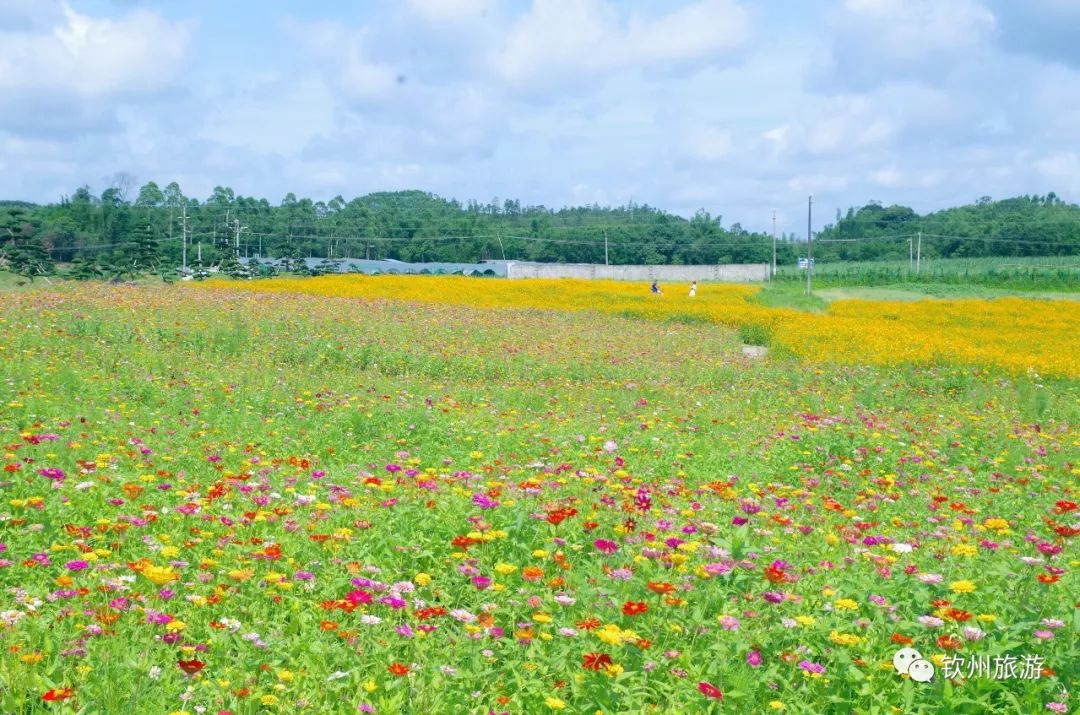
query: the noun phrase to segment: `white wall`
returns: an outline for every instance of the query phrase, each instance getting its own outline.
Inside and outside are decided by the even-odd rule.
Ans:
[[[567,278],[642,281],[678,282],[705,281],[728,282],[754,282],[767,280],[769,276],[769,264],[696,265],[691,266],[669,265],[619,265],[510,262],[508,266],[508,277],[513,279],[528,278]]]

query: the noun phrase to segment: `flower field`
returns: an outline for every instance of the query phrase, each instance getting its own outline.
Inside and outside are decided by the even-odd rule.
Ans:
[[[1076,538],[1080,533],[1080,373],[1077,304],[1016,300],[880,304],[851,301],[815,315],[757,305],[749,288],[703,286],[694,302],[672,292],[658,299],[625,284],[381,277],[335,277],[181,286],[62,285],[0,295],[0,713],[797,713],[1078,712],[1080,587]],[[938,670],[925,684],[897,673],[892,657],[913,647]],[[761,333],[776,349],[766,361],[742,357],[740,333]],[[956,660],[993,663],[991,670],[945,674]]]
[[[706,285],[693,301],[686,299],[686,286],[673,285],[665,296],[651,296],[646,285],[616,281],[566,280],[480,280],[460,277],[385,276],[340,275],[250,282],[210,281],[205,288],[265,292],[298,292],[331,297],[380,298],[493,308],[537,308],[551,310],[596,311],[624,316],[694,323],[712,323],[741,328],[807,360],[882,365],[952,365],[1017,373],[1033,370],[1040,374],[1080,378],[1080,301],[1053,301],[1020,299],[895,302],[851,300],[838,302],[826,315],[766,307],[751,301],[758,287],[732,284]]]

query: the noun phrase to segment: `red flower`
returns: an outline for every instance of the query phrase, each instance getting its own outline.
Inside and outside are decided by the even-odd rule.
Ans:
[[[1051,575],[1045,574],[1039,574],[1037,577],[1039,581],[1045,584],[1050,584],[1055,583],[1061,578],[1055,574]]]
[[[405,675],[409,673],[409,669],[406,665],[399,663],[393,663],[388,667],[388,671],[393,675],[400,677]]]
[[[634,602],[628,601],[624,603],[622,610],[624,615],[629,616],[636,616],[647,612],[648,608],[647,604],[643,602]]]
[[[577,621],[575,625],[580,629],[588,631],[598,628],[600,625],[600,621],[595,618],[590,618]]]
[[[894,633],[891,637],[891,641],[898,644],[905,645],[910,645],[913,643],[913,639],[898,633]]]
[[[205,663],[196,659],[190,660],[178,660],[177,665],[189,675],[194,675],[204,668]]]
[[[582,667],[588,670],[597,671],[607,667],[613,663],[612,659],[609,654],[599,653],[586,653],[583,657]]]
[[[42,695],[42,700],[51,702],[56,701],[62,701],[71,698],[74,694],[74,688],[61,688],[57,689],[51,689]]]
[[[706,682],[703,681],[698,683],[698,690],[707,697],[719,700],[723,699],[723,693],[716,687]]]
[[[1078,504],[1074,502],[1064,500],[1060,500],[1055,503],[1054,512],[1060,514],[1064,514],[1077,509],[1078,508]]]

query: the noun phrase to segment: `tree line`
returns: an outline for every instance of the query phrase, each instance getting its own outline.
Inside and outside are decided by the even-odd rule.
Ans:
[[[378,192],[347,201],[340,196],[321,202],[289,194],[275,206],[264,198],[245,197],[226,187],[216,187],[205,201],[186,196],[175,181],[162,188],[152,181],[135,190],[132,177],[120,175],[98,196],[85,186],[53,204],[0,201],[0,267],[31,278],[61,271],[78,278],[123,277],[156,272],[174,278],[182,265],[200,278],[212,267],[235,276],[249,275],[256,257],[278,258],[286,271],[311,272],[307,258],[321,258],[323,270],[336,270],[335,261],[346,258],[391,259],[412,262],[475,262],[494,259],[581,263],[667,264],[768,263],[773,259],[772,235],[745,230],[737,223],[724,228],[720,216],[701,210],[687,219],[647,205],[566,207],[523,206],[516,200],[462,203],[419,191]],[[818,260],[870,260],[907,257],[909,245],[902,237],[920,232],[928,237],[924,255],[937,257],[999,255],[1067,255],[1080,253],[1080,208],[1050,195],[994,201],[982,198],[974,204],[920,216],[908,207],[871,204],[847,212],[815,236],[814,256]],[[806,252],[804,237],[777,236],[777,264],[790,265]]]

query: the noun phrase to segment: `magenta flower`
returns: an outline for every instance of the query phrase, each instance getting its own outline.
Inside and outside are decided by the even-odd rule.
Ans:
[[[825,674],[825,665],[814,663],[805,659],[799,662],[798,667],[810,674]]]
[[[68,570],[75,571],[80,571],[89,568],[88,562],[81,560],[74,560],[66,563],[65,565]]]
[[[501,504],[499,501],[492,499],[483,493],[475,493],[472,498],[472,504],[482,509],[492,509],[497,507]]]
[[[752,667],[758,667],[763,663],[763,658],[760,652],[756,650],[751,650],[746,657],[746,662]]]
[[[594,543],[594,547],[599,551],[606,554],[614,554],[619,548],[617,543],[610,540],[598,539]]]

